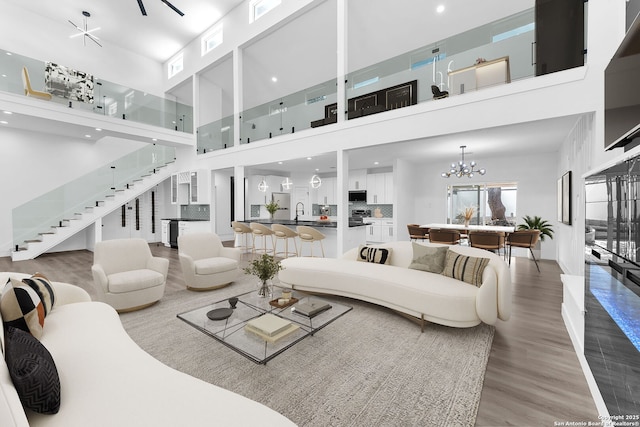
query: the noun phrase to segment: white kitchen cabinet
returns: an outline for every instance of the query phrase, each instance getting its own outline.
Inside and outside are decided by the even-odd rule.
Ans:
[[[266,192],[259,191],[258,186],[264,177],[260,175],[252,175],[247,178],[247,191],[246,198],[248,202],[248,205],[264,205],[266,202]]]
[[[374,204],[393,204],[393,172],[389,172],[385,173],[367,174],[367,204],[373,205]]]
[[[169,236],[169,228],[170,220],[162,220],[161,223],[161,241],[164,246],[169,247],[170,247]]]
[[[317,190],[316,203],[320,205],[334,205],[338,203],[336,203],[337,181],[337,177],[330,177],[326,178],[322,178],[322,184]]]
[[[199,170],[197,171],[192,171],[190,174],[190,183],[189,190],[190,194],[189,201],[190,204],[209,204],[209,198],[210,190],[208,175],[206,170]]]
[[[177,204],[178,200],[178,174],[172,174],[170,180],[170,196],[171,204]]]
[[[366,169],[360,169],[354,170],[349,171],[349,180],[348,189],[349,191],[366,190],[367,188],[367,176]]]
[[[369,243],[381,243],[395,241],[395,221],[391,218],[367,218],[363,221],[371,223],[370,225],[367,225],[366,240]]]

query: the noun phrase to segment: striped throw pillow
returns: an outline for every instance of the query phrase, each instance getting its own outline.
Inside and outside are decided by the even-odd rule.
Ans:
[[[482,278],[485,267],[489,264],[490,260],[489,258],[481,258],[462,255],[453,251],[449,250],[446,257],[445,266],[442,274],[455,279],[460,280],[478,287],[482,286]]]
[[[357,257],[357,261],[361,261],[366,262],[382,264],[390,264],[390,259],[392,250],[390,248],[374,247],[370,246],[360,245],[358,251]]]

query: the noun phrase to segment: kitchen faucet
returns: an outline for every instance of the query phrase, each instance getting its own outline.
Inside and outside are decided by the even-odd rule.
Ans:
[[[300,210],[300,212],[303,216],[304,214],[304,205],[302,202],[298,202],[296,205],[296,214],[295,218],[296,224],[298,221],[298,214],[299,212],[298,205],[301,205],[302,207]]]

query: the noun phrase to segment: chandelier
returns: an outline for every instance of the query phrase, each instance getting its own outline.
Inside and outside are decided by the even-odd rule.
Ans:
[[[472,161],[467,165],[464,158],[464,151],[466,147],[465,145],[459,147],[462,149],[461,160],[457,164],[452,162],[451,168],[448,172],[444,172],[440,175],[444,178],[448,178],[453,175],[457,176],[459,178],[466,176],[470,178],[474,176],[475,173],[480,173],[478,174],[483,175],[487,172],[484,168],[476,169],[476,162]]]

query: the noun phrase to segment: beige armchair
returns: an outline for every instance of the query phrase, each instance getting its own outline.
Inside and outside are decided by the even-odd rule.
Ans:
[[[153,256],[145,239],[133,238],[131,239],[117,239],[104,241],[96,243],[94,254],[94,262],[92,269],[94,284],[100,300],[110,305],[120,312],[131,311],[147,307],[161,299],[164,293],[169,263],[168,259]]]
[[[224,247],[219,237],[214,233],[204,232],[202,233],[192,233],[179,236],[178,243],[179,257],[187,289],[194,290],[210,290],[226,286],[238,278],[240,274],[239,263],[241,255],[240,249]]]
[[[45,100],[51,100],[52,96],[50,93],[36,90],[32,88],[27,68],[23,66],[22,75],[23,83],[24,87],[24,91],[26,96],[33,97]]]

